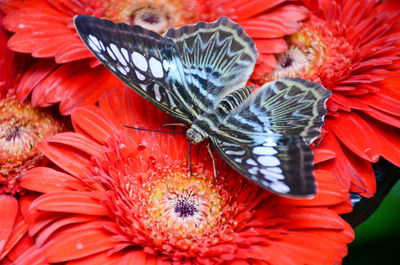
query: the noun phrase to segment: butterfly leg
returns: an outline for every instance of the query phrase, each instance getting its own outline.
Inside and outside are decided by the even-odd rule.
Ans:
[[[213,155],[210,147],[210,143],[208,141],[207,146],[207,148],[209,153],[212,160],[214,175],[215,179],[217,178],[216,169],[214,156]]]

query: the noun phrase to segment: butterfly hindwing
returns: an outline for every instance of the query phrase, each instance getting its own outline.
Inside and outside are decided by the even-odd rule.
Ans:
[[[267,83],[258,89],[259,90],[226,118],[223,123],[229,128],[237,130],[252,132],[269,132],[278,133],[289,136],[299,136],[305,139],[306,143],[310,144],[320,135],[322,127],[324,123],[324,117],[327,112],[325,105],[327,100],[331,94],[331,92],[318,83],[312,82],[299,78],[291,78],[287,77]]]
[[[185,103],[187,99],[181,97],[181,94],[177,91],[185,89],[185,83],[183,65],[175,44],[170,39],[165,38],[154,32],[143,28],[139,26],[133,26],[122,23],[116,23],[107,20],[85,15],[79,15],[74,18],[74,23],[79,35],[95,56],[109,69],[125,83],[143,97],[162,110],[175,117],[190,124],[195,114],[191,110]]]
[[[184,65],[185,77],[189,89],[185,91],[195,104],[196,112],[200,113],[209,112],[215,109],[222,98],[233,91],[244,86],[252,73],[257,59],[258,54],[253,40],[247,35],[239,24],[235,23],[226,17],[222,17],[213,23],[200,22],[194,25],[189,25],[174,29],[169,29],[165,35],[174,41],[181,56]]]
[[[289,137],[279,134],[269,134],[265,133],[254,136],[248,136],[246,141],[239,142],[234,139],[221,136],[211,137],[211,141],[218,152],[232,167],[252,181],[262,187],[281,195],[292,197],[300,196],[302,197],[315,195],[316,187],[313,172],[313,156],[311,148],[305,143],[304,139],[298,136]]]
[[[260,185],[277,193],[289,196],[302,196],[313,195],[316,189],[313,174],[313,155],[309,144],[320,135],[326,111],[325,104],[331,92],[318,84],[298,78],[284,78],[266,84],[258,89],[256,93],[250,96],[237,108],[228,113],[211,139],[215,147],[223,158],[246,177]]]

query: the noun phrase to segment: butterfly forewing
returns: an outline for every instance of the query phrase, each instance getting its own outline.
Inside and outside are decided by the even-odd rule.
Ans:
[[[110,21],[90,16],[82,15],[74,17],[74,23],[79,35],[95,56],[109,69],[130,87],[159,108],[173,116],[187,123],[191,123],[195,114],[188,105],[184,104],[189,100],[181,96],[184,95],[177,91],[186,88],[182,61],[173,41],[163,37],[156,33],[138,26],[133,26],[122,23],[114,23]]]
[[[168,30],[165,36],[172,39],[175,43],[181,55],[184,66],[186,80],[189,88],[185,92],[191,99],[198,113],[210,112],[214,110],[222,98],[233,91],[244,86],[249,78],[254,68],[258,54],[253,40],[247,35],[239,24],[233,22],[226,17],[223,17],[213,23],[200,22],[194,25],[188,25],[180,28]]]

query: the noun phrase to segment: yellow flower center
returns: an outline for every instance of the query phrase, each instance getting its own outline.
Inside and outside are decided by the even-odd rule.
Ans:
[[[17,100],[8,98],[0,100],[0,174],[2,183],[6,184],[16,176],[39,163],[41,155],[35,146],[39,141],[46,137],[53,135],[62,130],[62,125],[57,120],[53,118],[50,112],[36,109],[29,103],[21,103]]]
[[[221,211],[224,206],[224,202],[219,192],[221,188],[217,186],[203,175],[190,176],[190,174],[175,173],[164,178],[148,190],[148,214],[150,221],[156,228],[157,232],[165,235],[174,234],[174,238],[185,239],[193,239],[211,233],[214,227],[221,224],[223,217]]]
[[[287,38],[288,48],[285,53],[277,55],[277,59],[278,63],[276,68],[273,72],[266,74],[264,81],[271,81],[285,76],[298,77],[321,83],[328,88],[337,82],[337,78],[344,75],[351,70],[351,65],[354,54],[352,46],[348,44],[343,37],[336,37],[326,26],[323,22],[313,17],[310,22],[303,25],[302,30],[292,35]]]

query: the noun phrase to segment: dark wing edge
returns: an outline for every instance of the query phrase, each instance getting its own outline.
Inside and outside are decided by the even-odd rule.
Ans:
[[[183,86],[185,81],[182,66],[179,70],[179,63],[175,63],[178,56],[174,42],[152,31],[148,30],[136,25],[130,25],[123,23],[115,23],[108,20],[87,15],[78,15],[74,17],[74,25],[80,37],[94,55],[112,72],[127,85],[143,97],[154,105],[170,115],[182,121],[190,124],[192,121],[192,114],[182,102],[183,100],[177,92],[172,88],[172,83],[181,83]],[[170,67],[172,64],[177,66],[173,69]]]
[[[232,139],[219,136],[213,136],[209,138],[216,150],[223,159],[241,174],[258,185],[280,196],[299,199],[313,198],[316,192],[316,184],[313,171],[313,156],[312,149],[305,143],[304,139],[298,136],[288,137],[281,135],[264,134],[263,136],[259,135],[256,137],[265,137],[263,143],[259,144],[249,142],[242,144]]]

